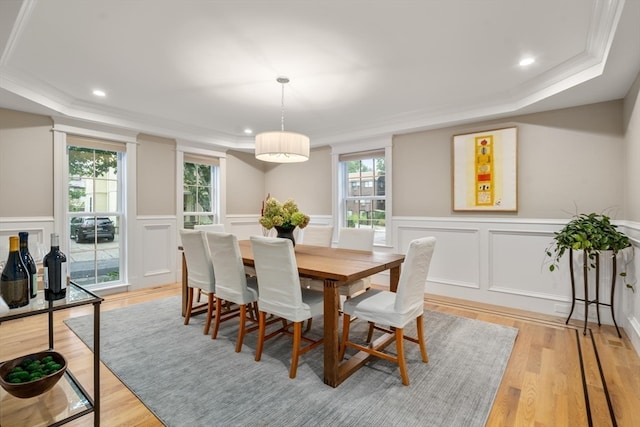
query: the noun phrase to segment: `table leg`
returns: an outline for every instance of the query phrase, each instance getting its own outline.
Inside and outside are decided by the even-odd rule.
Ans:
[[[336,387],[367,362],[371,355],[361,351],[354,355],[344,362],[338,359],[339,353],[339,315],[340,303],[339,286],[338,282],[326,279],[324,283],[324,380],[325,384]],[[390,289],[396,293],[400,275],[400,266],[390,268]],[[381,337],[372,344],[374,348],[381,350],[395,340],[394,334],[388,334]]]
[[[402,268],[398,265],[397,267],[394,267],[390,269],[390,291],[392,292],[396,292],[399,281],[401,269]]]
[[[324,338],[323,342],[324,354],[324,383],[336,388],[341,383],[339,376],[339,341],[338,330],[339,318],[340,296],[338,291],[337,282],[327,279],[324,282]]]

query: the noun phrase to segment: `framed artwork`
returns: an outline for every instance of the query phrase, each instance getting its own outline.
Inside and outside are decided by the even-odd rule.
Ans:
[[[490,211],[517,212],[517,127],[506,128],[466,134],[454,135],[452,147],[453,169],[453,211]]]

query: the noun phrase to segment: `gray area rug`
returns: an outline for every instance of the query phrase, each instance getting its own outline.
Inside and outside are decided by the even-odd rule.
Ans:
[[[256,332],[247,336],[241,353],[234,353],[238,319],[222,323],[217,341],[202,334],[204,316],[194,317],[186,327],[181,316],[178,296],[101,313],[101,359],[154,414],[169,426],[484,426],[511,353],[517,329],[425,310],[424,321],[429,364],[422,364],[417,344],[405,343],[410,386],[402,386],[397,365],[375,358],[335,389],[323,384],[322,347],[301,356],[296,379],[288,378],[292,342],[290,337],[282,336],[266,341],[261,362],[254,362]],[[93,315],[69,319],[64,322],[91,348],[93,341]],[[366,336],[366,322],[352,324],[351,337]],[[322,321],[315,318],[311,335],[321,336]]]

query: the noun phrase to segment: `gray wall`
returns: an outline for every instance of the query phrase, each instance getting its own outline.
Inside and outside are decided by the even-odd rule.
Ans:
[[[177,215],[176,198],[176,144],[175,140],[162,138],[154,136],[141,134],[137,138],[138,145],[137,166],[137,189],[136,194],[138,215]]]
[[[332,215],[331,184],[331,152],[329,146],[318,149],[311,150],[309,160],[303,163],[283,164],[268,167],[265,176],[265,191],[281,201],[291,198],[296,201],[300,210],[306,214],[321,215]]]
[[[256,159],[253,153],[249,153],[236,151],[229,151],[227,154],[227,196],[226,200],[227,204],[226,214],[254,214],[258,215],[260,211],[261,202],[265,197],[265,163]]]
[[[507,121],[487,121],[467,125],[397,136],[393,139],[393,216],[431,216],[438,217],[471,215],[478,216],[510,216],[536,218],[564,218],[579,212],[606,212],[616,219],[624,219],[624,136],[622,126],[622,100],[515,117]],[[518,213],[458,213],[452,211],[451,202],[451,147],[453,135],[499,128],[515,125],[518,129]]]
[[[51,130],[53,123],[49,117],[22,113],[4,109],[0,109],[0,217],[22,217],[53,216],[53,136]]]
[[[267,194],[282,201],[290,198],[295,200],[302,211],[308,214],[319,215],[332,215],[331,186],[331,155],[329,146],[311,150],[309,161],[303,163],[283,164],[269,163],[256,160],[253,153],[234,151],[227,152],[227,214],[234,215],[259,214],[261,205]]]
[[[507,121],[492,121],[396,136],[393,143],[393,172],[394,216],[465,216],[451,211],[451,143],[452,135],[513,125],[518,127],[519,193],[519,212],[515,214],[486,213],[481,215],[541,218],[565,218],[577,212],[605,211],[616,219],[640,220],[640,176],[637,165],[640,159],[640,108],[637,94],[640,84],[638,80],[625,102],[617,101],[514,117]],[[0,109],[0,196],[4,200],[19,200],[19,203],[0,203],[0,217],[53,216],[52,183],[52,121],[47,117]],[[298,164],[268,164],[255,160],[252,153],[230,151],[227,156],[227,214],[258,214],[261,201],[268,192],[279,199],[294,198],[305,213],[315,215],[331,215],[331,153],[328,147],[312,150],[310,161]],[[138,138],[138,215],[176,215],[175,141],[141,134]],[[15,179],[26,170],[23,164],[15,159],[27,158],[29,180],[19,183]]]

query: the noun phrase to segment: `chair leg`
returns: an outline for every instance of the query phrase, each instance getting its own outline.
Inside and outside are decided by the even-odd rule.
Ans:
[[[396,328],[395,332],[395,336],[397,353],[397,362],[399,366],[400,371],[403,385],[408,386],[409,384],[409,380],[406,365],[404,352],[403,337],[403,328]]]
[[[188,297],[186,313],[185,314],[184,325],[188,325],[190,320],[193,303],[194,290],[191,286],[188,289]]]
[[[426,344],[424,339],[423,326],[423,317],[421,314],[417,319],[417,332],[419,345],[423,362],[428,364],[428,356],[426,348]]]
[[[369,343],[371,342],[373,335],[374,328],[375,326],[374,322],[369,322],[369,328],[366,342]]]
[[[293,341],[293,345],[292,358],[289,377],[292,379],[296,377],[297,372],[298,360],[300,348],[302,331],[302,322],[294,322]]]
[[[265,327],[266,317],[266,313],[260,310],[259,315],[259,333],[258,340],[255,357],[255,361],[260,361],[263,348],[264,341]]]
[[[339,348],[339,360],[343,360],[346,348],[346,344],[348,341],[349,336],[350,318],[349,314],[343,313],[343,328],[342,337]]]
[[[307,326],[305,330],[307,332],[309,332],[311,328],[312,324],[312,318],[309,318],[307,321]]]
[[[214,296],[212,292],[209,292],[207,296],[208,298],[207,310],[207,314],[205,326],[203,332],[203,334],[208,335],[213,315],[214,301]]]
[[[250,304],[248,312],[250,318],[256,321],[258,321],[258,311],[257,302],[254,302]]]
[[[238,336],[235,350],[238,354],[241,350],[245,333],[246,311],[246,305],[241,303],[240,308],[240,318]]]
[[[216,339],[219,328],[220,321],[222,309],[222,302],[220,298],[216,298],[215,309],[215,315],[214,326],[213,331],[211,337],[212,339]]]

